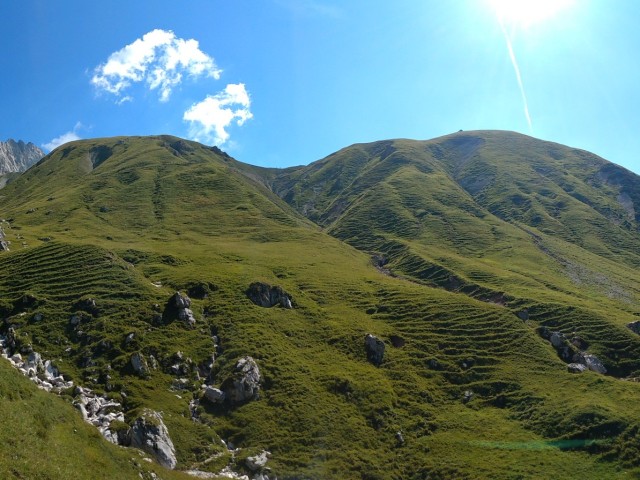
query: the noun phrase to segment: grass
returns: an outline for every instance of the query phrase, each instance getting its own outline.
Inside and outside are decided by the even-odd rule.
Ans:
[[[117,447],[105,441],[95,428],[83,422],[77,411],[64,400],[39,390],[28,380],[13,370],[4,359],[0,364],[0,413],[3,419],[0,437],[3,446],[0,450],[0,477],[7,479],[66,479],[70,478],[85,479],[109,479],[118,478],[127,479],[152,478],[151,473],[157,473],[168,479],[184,479],[190,477],[176,472],[170,472],[146,462],[138,452]]]
[[[161,411],[177,450],[179,469],[196,468],[216,472],[228,463],[242,472],[244,458],[265,448],[273,453],[269,465],[279,478],[637,478],[638,383],[618,379],[640,373],[640,340],[623,325],[638,317],[637,232],[628,229],[616,240],[620,224],[598,222],[589,230],[584,221],[625,214],[614,202],[615,186],[589,184],[604,163],[560,147],[488,132],[476,140],[456,140],[456,136],[430,142],[393,141],[354,146],[313,165],[281,172],[243,165],[213,149],[170,137],[98,139],[67,144],[0,191],[0,217],[12,251],[0,254],[0,306],[5,327],[14,325],[21,343],[55,360],[64,375],[114,397],[125,391],[128,422],[145,407]],[[191,366],[180,376],[189,379],[185,391],[171,388],[177,376],[170,371],[180,351],[185,364],[199,366],[215,353],[213,384],[219,387],[242,355],[255,358],[264,378],[259,398],[237,407],[200,404],[198,423],[190,419],[189,401],[200,396],[200,380]],[[582,336],[612,373],[571,375],[548,342],[536,333],[540,325]],[[280,286],[293,297],[295,309],[260,308],[247,299],[245,289],[256,280]],[[197,322],[194,329],[165,313],[166,303],[176,290],[185,291],[200,284],[207,295],[191,298]],[[366,361],[364,334],[372,333],[386,341],[385,359],[379,368]],[[134,374],[129,360],[136,351],[156,359],[159,367],[143,377]],[[78,329],[68,323],[86,298],[96,299],[97,310],[85,313]],[[82,457],[90,463],[107,462],[109,448],[96,435],[96,453]],[[383,253],[394,276],[382,274],[370,261],[372,252]],[[506,162],[528,150],[534,159],[507,169]],[[242,448],[235,458],[224,448],[221,439]],[[41,465],[29,470],[25,461],[16,471],[40,476]],[[547,199],[554,195],[562,214],[553,216]],[[535,172],[554,167],[536,182],[523,182]],[[27,381],[6,370],[6,382]],[[80,467],[82,459],[69,455],[69,465]],[[391,337],[402,337],[405,345],[394,348]],[[515,315],[526,308],[530,316],[525,322]],[[9,427],[3,422],[0,434],[10,438]],[[471,402],[462,402],[465,391],[473,391]]]

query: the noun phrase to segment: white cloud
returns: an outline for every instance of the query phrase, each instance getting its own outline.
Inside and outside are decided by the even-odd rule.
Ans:
[[[95,68],[91,83],[100,91],[108,92],[120,98],[119,103],[131,100],[131,96],[123,93],[134,83],[145,82],[150,90],[158,90],[161,102],[168,101],[174,87],[181,83],[185,74],[192,77],[207,76],[219,79],[221,71],[216,65],[213,58],[200,50],[198,41],[192,39],[186,40],[178,37],[171,31],[156,29],[110,55],[107,61]]]
[[[69,131],[63,134],[58,137],[54,138],[49,142],[41,146],[48,151],[51,151],[60,146],[66,143],[77,140],[82,139],[78,134],[78,130],[84,126],[79,122],[77,122],[72,131]]]
[[[220,145],[225,143],[229,138],[228,128],[235,119],[237,126],[254,117],[250,110],[250,98],[244,84],[228,84],[224,90],[214,95],[209,95],[202,101],[191,106],[184,114],[183,119],[191,123],[189,133],[191,138],[198,141]]]

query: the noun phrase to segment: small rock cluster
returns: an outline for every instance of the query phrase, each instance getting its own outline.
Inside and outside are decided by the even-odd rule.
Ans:
[[[191,300],[187,295],[183,295],[178,290],[170,299],[168,305],[170,309],[177,309],[177,317],[187,325],[191,327],[195,327],[196,321],[193,312],[190,308],[191,304]]]
[[[269,308],[278,305],[289,310],[293,308],[291,296],[280,287],[278,286],[273,286],[260,282],[255,282],[251,284],[246,292],[247,297],[255,304],[262,307]]]
[[[573,360],[573,364],[577,364],[585,366],[586,368],[590,370],[604,375],[607,371],[604,365],[595,355],[582,352],[579,352],[574,355]]]
[[[117,445],[138,448],[153,456],[163,466],[170,469],[174,469],[177,463],[175,453],[175,448],[160,413],[145,408],[141,416],[137,418],[131,427],[127,427],[124,423],[125,419],[121,404],[115,401],[96,394],[88,388],[76,387],[76,397],[73,403],[80,411],[85,421],[95,426],[108,441]],[[113,428],[113,422],[118,422],[126,428]]]
[[[268,476],[265,475],[270,472],[269,468],[266,465],[271,453],[265,450],[262,451],[262,452],[256,455],[247,457],[245,460],[245,464],[250,471],[255,473],[253,480],[268,480]]]
[[[542,338],[549,341],[557,352],[561,359],[568,363],[567,370],[571,373],[581,373],[587,370],[591,370],[604,375],[607,371],[603,363],[594,355],[582,351],[588,348],[588,343],[580,337],[575,335],[569,339],[563,332],[551,331],[546,327],[542,327],[539,331]]]
[[[81,413],[84,420],[89,423],[95,426],[108,441],[115,444],[122,444],[123,442],[118,438],[119,432],[111,431],[110,426],[113,421],[125,422],[125,418],[120,403],[96,394],[90,389],[77,386],[75,390],[75,397],[73,404]]]
[[[43,360],[40,354],[36,352],[31,352],[25,361],[20,353],[9,355],[8,341],[6,337],[0,335],[0,349],[2,352],[1,356],[6,359],[19,371],[24,375],[32,380],[37,386],[45,391],[59,393],[63,390],[73,387],[73,381],[66,381],[62,375],[60,375],[57,369],[50,360]]]
[[[260,390],[261,375],[257,364],[253,358],[249,356],[244,356],[238,360],[231,375],[222,382],[220,389],[206,384],[202,385],[203,396],[207,401],[213,404],[222,404],[226,402],[232,405],[238,405],[257,398]]]
[[[159,413],[147,409],[135,422],[132,427],[118,430],[112,428],[113,422],[119,422],[123,426],[125,419],[121,404],[104,396],[97,395],[91,389],[77,386],[73,403],[80,411],[85,421],[95,426],[106,439],[114,444],[139,448],[154,456],[159,463],[167,468],[174,469],[177,462],[175,455],[175,449]],[[38,352],[31,352],[25,361],[20,353],[11,354],[15,344],[13,328],[9,328],[7,336],[0,335],[0,349],[2,358],[6,359],[18,370],[33,381],[40,388],[48,392],[59,393],[74,386],[73,381],[66,381],[49,359],[44,361]]]

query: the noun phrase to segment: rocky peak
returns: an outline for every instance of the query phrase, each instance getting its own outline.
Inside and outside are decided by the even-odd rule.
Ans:
[[[22,141],[16,141],[10,139],[5,142],[0,142],[0,174],[24,171],[42,158],[45,154],[41,149],[32,143],[26,143]]]

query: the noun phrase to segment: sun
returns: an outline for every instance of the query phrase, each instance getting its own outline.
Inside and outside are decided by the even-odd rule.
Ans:
[[[571,6],[575,0],[489,0],[489,2],[496,13],[500,21],[505,24],[522,26],[525,27],[542,22],[553,17],[559,12]]]

